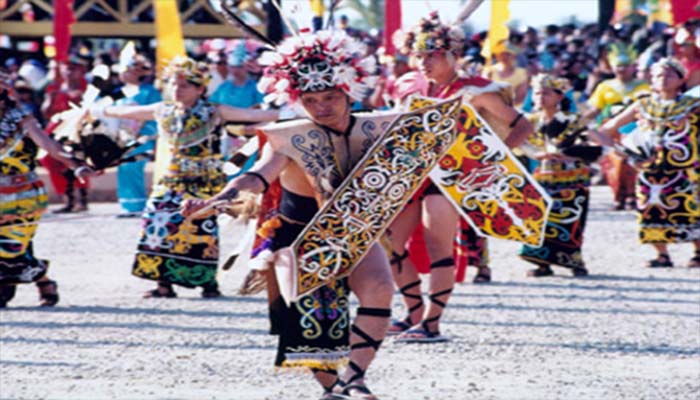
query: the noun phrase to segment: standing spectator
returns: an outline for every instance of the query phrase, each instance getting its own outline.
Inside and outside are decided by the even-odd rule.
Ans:
[[[229,55],[227,59],[228,73],[228,78],[210,95],[209,100],[212,104],[221,104],[241,108],[258,108],[263,101],[263,96],[257,89],[257,82],[250,78],[248,70],[249,66],[247,62],[249,58],[245,44],[242,39]],[[252,134],[254,130],[250,124],[241,124],[234,120],[233,123],[226,126],[226,132],[231,134],[222,137],[221,153],[228,156],[246,143],[243,139],[235,136]],[[241,168],[244,170],[250,167],[256,158],[256,154]]]
[[[249,108],[260,105],[263,100],[263,96],[256,88],[257,83],[249,77],[245,64],[248,57],[244,40],[240,42],[229,55],[227,60],[228,66],[228,78],[210,95],[209,100],[211,103],[228,105],[234,107],[245,108]]]
[[[26,81],[20,78],[15,81],[14,86],[15,94],[16,92],[18,106],[27,114],[32,115],[37,121],[41,121],[41,114],[39,108],[34,100],[34,92]]]
[[[128,46],[120,57],[120,63],[116,68],[121,82],[125,85],[120,89],[126,96],[116,101],[115,105],[146,105],[156,103],[162,100],[161,95],[153,85],[141,82],[152,72],[151,62],[143,56],[132,52],[126,53]],[[147,199],[147,192],[144,172],[147,160],[140,160],[119,165],[117,171],[117,194],[122,212],[118,217],[136,217],[145,208]],[[125,141],[136,140],[143,136],[151,138],[147,142],[131,151],[127,155],[136,155],[153,150],[157,133],[157,127],[155,121],[139,121],[122,119],[116,121],[119,136],[127,139]]]
[[[615,114],[615,108],[623,105],[625,99],[633,97],[641,92],[649,89],[649,84],[635,79],[635,67],[636,51],[630,46],[615,44],[609,54],[609,63],[614,68],[615,78],[600,82],[590,97],[587,103],[592,107],[586,115],[587,119],[600,116],[599,120],[603,121],[608,119]],[[627,164],[627,159],[612,152],[601,161],[601,166],[607,182],[613,192],[616,204],[614,210],[624,210],[628,199],[633,208],[634,192],[635,170]],[[629,132],[633,127],[623,127],[625,132]]]
[[[313,16],[311,21],[312,27],[313,32],[320,31],[323,27],[323,16],[325,12],[325,6],[323,0],[309,0],[311,9]]]
[[[700,27],[693,33],[686,27],[680,27],[674,38],[678,59],[684,67],[687,72],[686,87],[690,88],[700,84]]]
[[[45,101],[40,108],[46,121],[50,120],[52,116],[60,112],[70,109],[70,104],[80,104],[83,94],[87,87],[86,75],[88,64],[87,59],[72,54],[66,64],[54,64],[52,72],[55,80],[46,89]],[[57,194],[65,195],[66,203],[63,207],[54,211],[56,213],[67,213],[87,210],[87,197],[88,181],[77,181],[72,171],[63,164],[52,157],[48,155],[41,160],[41,164],[49,171],[50,179]],[[76,204],[74,191],[77,187],[80,196],[78,205]],[[78,145],[63,138],[63,145]],[[49,125],[46,131],[51,131],[53,127]]]
[[[224,82],[225,82],[228,76],[228,67],[226,58],[223,52],[217,52],[213,52],[208,55],[208,59],[210,66],[211,75],[211,79],[207,87],[207,93],[211,94]]]
[[[506,83],[511,86],[513,94],[514,104],[517,106],[521,105],[527,93],[529,78],[526,69],[515,66],[517,51],[514,46],[504,39],[497,46],[494,52],[497,63],[484,68],[484,76],[492,81]]]
[[[12,57],[10,57],[4,61],[4,66],[8,73],[10,77],[15,78],[18,76],[19,67],[20,67],[18,62],[16,58]]]
[[[410,72],[410,68],[408,64],[408,56],[398,53],[393,56],[385,56],[380,59],[385,66],[386,72],[378,81],[375,89],[369,100],[369,104],[372,108],[393,107],[393,99],[398,98],[396,82],[399,78],[408,72]]]

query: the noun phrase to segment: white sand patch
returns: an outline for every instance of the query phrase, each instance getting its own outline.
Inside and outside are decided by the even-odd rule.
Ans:
[[[458,284],[441,328],[453,341],[434,345],[399,345],[387,339],[368,375],[368,386],[383,399],[688,399],[700,397],[700,271],[682,267],[691,256],[691,245],[671,246],[671,256],[678,267],[671,270],[648,270],[642,264],[654,255],[652,249],[638,245],[634,213],[605,211],[611,204],[609,188],[595,187],[583,255],[593,276],[583,279],[572,278],[567,270],[555,269],[556,277],[535,279],[523,276],[529,265],[517,258],[518,244],[490,241],[494,283],[489,285]],[[50,276],[58,281],[61,301],[55,309],[38,309],[36,287],[24,285],[8,308],[0,312],[0,399],[316,399],[322,392],[309,375],[276,373],[272,367],[277,341],[268,335],[267,304],[263,295],[245,298],[234,295],[245,271],[220,272],[223,299],[201,300],[198,290],[178,289],[178,299],[141,300],[141,293],[155,285],[129,275],[140,222],[99,216],[118,211],[116,204],[95,204],[89,212],[96,218],[41,224],[35,244],[36,255],[51,260]],[[235,247],[235,235],[227,234],[221,243],[224,250]],[[405,313],[396,295],[394,315],[401,318]]]

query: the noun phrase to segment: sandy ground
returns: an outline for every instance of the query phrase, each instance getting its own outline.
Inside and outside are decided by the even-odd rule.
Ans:
[[[457,286],[441,328],[453,341],[434,345],[404,345],[387,340],[369,373],[368,386],[383,399],[700,399],[700,271],[680,267],[670,270],[648,270],[642,265],[654,252],[637,244],[635,217],[631,212],[607,213],[611,200],[607,188],[594,188],[584,255],[593,276],[572,279],[563,269],[554,277],[534,280],[523,275],[528,266],[516,257],[518,244],[491,241],[494,283],[487,285],[464,284]],[[35,242],[36,254],[51,260],[51,276],[60,283],[61,303],[54,309],[38,309],[36,288],[23,285],[9,308],[0,312],[0,399],[316,399],[322,393],[308,374],[277,373],[272,366],[277,338],[267,335],[266,300],[260,295],[246,298],[235,295],[245,271],[237,270],[220,273],[225,298],[213,300],[200,299],[198,291],[179,289],[180,298],[145,300],[139,296],[153,284],[130,276],[130,267],[139,227],[139,220],[119,220],[105,215],[117,211],[116,204],[95,204],[89,214],[95,218],[42,224]],[[673,260],[683,266],[691,256],[690,245],[671,247]],[[234,247],[235,235],[226,235],[224,249]],[[403,317],[404,311],[396,295],[394,314]],[[48,215],[44,221],[55,221],[57,217]]]

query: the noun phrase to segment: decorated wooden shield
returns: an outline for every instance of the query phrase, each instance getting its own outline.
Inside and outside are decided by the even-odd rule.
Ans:
[[[551,198],[513,155],[508,148],[481,117],[467,104],[462,104],[459,122],[457,138],[429,175],[432,180],[456,207],[460,213],[480,235],[516,241],[534,246],[540,246],[544,240],[545,226],[552,203]],[[413,97],[409,102],[409,109],[420,109],[441,100],[418,97]]]
[[[460,112],[460,100],[451,100],[438,103],[400,115],[393,121],[360,161],[287,251],[280,254],[277,264],[281,293],[287,301],[291,301],[324,285],[330,280],[347,276],[354,269],[408,201],[456,138],[457,118]],[[279,270],[289,268],[290,280],[280,279],[286,273]]]

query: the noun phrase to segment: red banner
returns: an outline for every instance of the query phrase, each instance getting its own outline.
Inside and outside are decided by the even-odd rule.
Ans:
[[[401,5],[401,0],[385,0],[385,19],[384,42],[385,49],[387,55],[393,55],[396,50],[392,40],[392,36],[394,32],[400,29],[402,24]]]
[[[53,33],[55,40],[56,55],[55,56],[56,61],[67,61],[69,51],[71,43],[71,25],[76,21],[73,12],[73,0],[54,0],[54,18]]]
[[[671,0],[671,11],[673,15],[673,21],[675,25],[680,24],[692,18],[700,18],[700,0]]]

